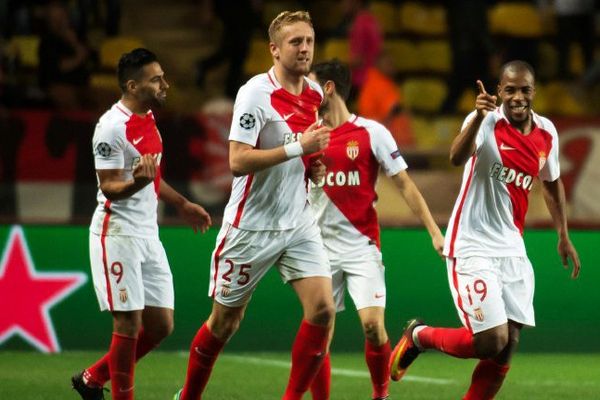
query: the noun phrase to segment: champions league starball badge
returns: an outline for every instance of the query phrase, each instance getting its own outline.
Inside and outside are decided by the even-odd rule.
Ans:
[[[100,142],[96,147],[96,153],[101,156],[103,157],[107,157],[110,156],[111,152],[111,148],[109,144],[105,142]]]
[[[240,126],[243,128],[248,130],[254,128],[255,124],[255,117],[252,115],[248,113],[244,113],[240,118]]]

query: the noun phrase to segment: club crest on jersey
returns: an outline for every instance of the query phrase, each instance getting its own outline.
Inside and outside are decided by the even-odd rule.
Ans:
[[[119,290],[119,298],[122,303],[126,303],[128,299],[128,295],[126,289],[124,288],[120,289]]]
[[[255,124],[255,118],[252,114],[246,113],[244,113],[240,118],[239,123],[242,128],[248,130],[254,128]]]
[[[354,160],[358,157],[359,153],[359,144],[356,140],[352,140],[348,142],[347,141],[346,149],[346,153],[348,157],[352,160]]]
[[[547,160],[546,153],[542,151],[542,152],[539,153],[539,170],[542,170]]]

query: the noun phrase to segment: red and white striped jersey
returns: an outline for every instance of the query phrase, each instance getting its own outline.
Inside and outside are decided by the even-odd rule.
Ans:
[[[463,175],[462,185],[451,216],[445,238],[444,254],[449,257],[461,257],[479,256],[494,257],[527,256],[522,236],[525,219],[528,206],[528,197],[535,177],[547,181],[553,181],[559,178],[560,174],[558,150],[558,135],[553,123],[548,119],[533,113],[534,128],[528,135],[524,135],[511,125],[505,115],[502,106],[486,115],[477,134],[475,152],[466,163]],[[473,111],[465,120],[463,127],[476,115]]]
[[[300,135],[310,125],[316,121],[318,108],[322,100],[322,91],[318,84],[306,78],[303,92],[298,96],[292,94],[281,87],[274,74],[274,67],[269,72],[255,76],[241,87],[236,97],[229,140],[248,144],[258,149],[271,149],[299,140]],[[307,206],[307,187],[306,169],[303,158],[297,157],[261,171],[234,178],[232,185],[232,192],[224,213],[224,221],[243,230],[282,230],[294,228],[299,224],[303,211]]]
[[[380,249],[380,230],[376,211],[374,205],[377,199],[375,188],[380,167],[388,176],[392,176],[407,168],[407,164],[401,155],[391,133],[382,125],[374,121],[351,115],[349,120],[332,131],[329,146],[325,149],[322,160],[326,166],[326,177],[317,185],[311,184],[310,201],[316,214],[330,259],[349,257],[357,257],[369,251],[369,245],[375,245]]]
[[[133,179],[133,171],[141,156],[147,154],[154,154],[160,166],[163,150],[161,138],[151,111],[143,118],[133,113],[119,101],[98,120],[93,138],[93,147],[96,170],[109,169],[122,169],[126,180]],[[131,196],[125,199],[113,201],[107,200],[102,191],[98,190],[97,197],[98,205],[93,216],[90,229],[94,234],[119,235],[142,237],[158,237],[157,212],[158,196],[161,176],[159,167],[154,183],[146,186]]]

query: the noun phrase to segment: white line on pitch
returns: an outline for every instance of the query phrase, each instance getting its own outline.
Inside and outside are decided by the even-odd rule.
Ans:
[[[290,362],[285,361],[255,357],[231,355],[226,354],[221,357],[235,361],[258,365],[266,365],[286,368],[290,368]],[[453,380],[415,376],[408,375],[403,378],[403,381],[409,381],[442,385],[455,384]],[[366,371],[362,371],[349,369],[333,368],[331,370],[332,375],[351,377],[363,377],[367,378],[371,375]]]

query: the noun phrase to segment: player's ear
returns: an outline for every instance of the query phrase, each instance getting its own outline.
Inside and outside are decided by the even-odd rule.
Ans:
[[[279,59],[279,49],[277,45],[275,43],[271,42],[269,44],[269,48],[272,55],[275,59]]]
[[[324,92],[328,95],[333,95],[333,94],[335,91],[335,84],[333,81],[329,80],[323,85]]]
[[[135,80],[131,79],[126,82],[127,93],[128,92],[135,92],[137,88],[137,83]]]

